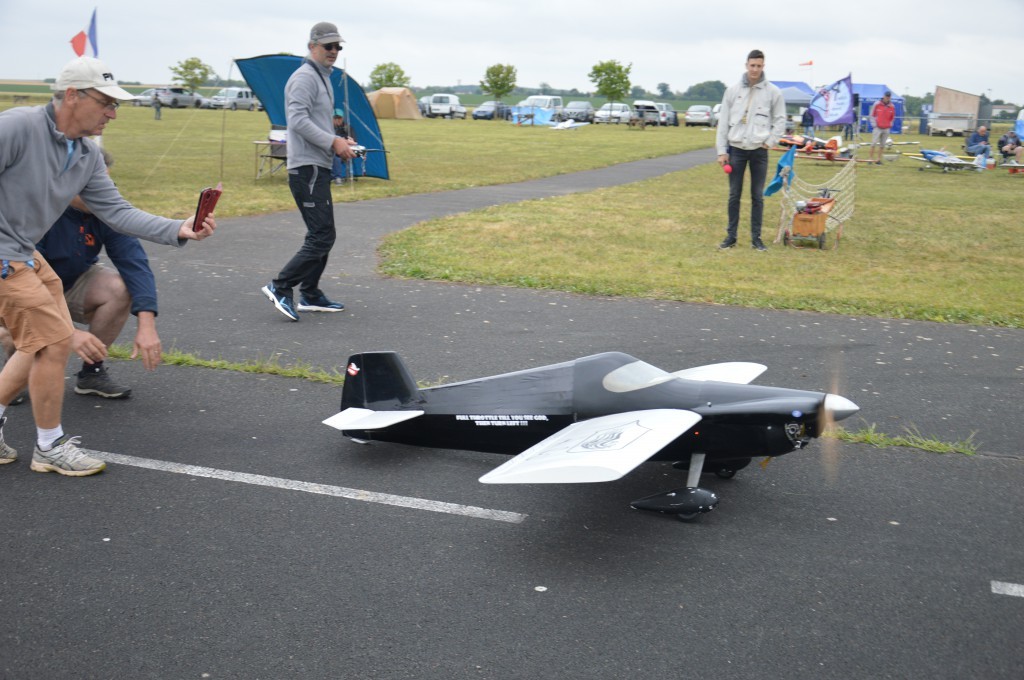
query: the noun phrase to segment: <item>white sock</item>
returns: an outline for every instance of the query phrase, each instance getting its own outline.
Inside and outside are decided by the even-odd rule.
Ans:
[[[7,407],[1,404],[0,405],[0,418],[3,418],[5,412]]]
[[[56,428],[48,429],[37,427],[37,444],[40,451],[48,451],[52,449],[55,442],[65,434],[60,424]]]

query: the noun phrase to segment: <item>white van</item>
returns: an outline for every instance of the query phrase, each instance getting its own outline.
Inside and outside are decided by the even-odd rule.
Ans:
[[[233,87],[220,89],[210,100],[210,106],[213,108],[226,108],[232,110],[243,109],[251,111],[256,109],[257,101],[251,90],[247,88]]]
[[[439,93],[431,95],[429,105],[429,111],[426,115],[430,117],[459,118],[466,119],[466,108],[461,104],[458,96],[453,94],[443,93]]]
[[[558,96],[538,95],[531,95],[518,104],[522,107],[529,107],[550,110],[552,111],[552,120],[561,120],[563,112],[563,104],[562,97]]]

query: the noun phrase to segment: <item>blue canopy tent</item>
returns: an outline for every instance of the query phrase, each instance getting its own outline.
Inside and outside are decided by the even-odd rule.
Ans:
[[[801,91],[810,97],[813,97],[816,92],[809,84],[799,81],[781,81],[769,79],[771,83],[775,85],[782,90],[789,88]]]
[[[334,68],[330,78],[334,92],[336,107],[346,112],[345,118],[355,140],[369,150],[365,158],[357,158],[352,160],[352,173],[356,176],[370,176],[389,180],[389,175],[385,148],[375,114],[362,88],[341,69]],[[282,129],[286,128],[285,101],[285,84],[294,71],[303,63],[304,58],[291,55],[268,55],[236,60],[243,77],[263,105],[272,125]]]
[[[890,132],[894,134],[901,134],[904,115],[904,99],[896,94],[892,89],[883,84],[866,84],[854,83],[852,87],[854,94],[859,96],[860,108],[858,113],[866,131],[871,131],[872,127],[868,119],[872,108],[876,102],[880,100],[886,91],[891,92],[891,101],[895,108],[895,118]]]

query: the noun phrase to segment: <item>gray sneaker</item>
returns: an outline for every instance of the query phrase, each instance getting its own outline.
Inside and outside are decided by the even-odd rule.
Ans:
[[[31,470],[38,472],[55,472],[67,476],[88,476],[102,471],[106,466],[105,462],[85,455],[77,446],[80,442],[79,437],[66,435],[56,442],[51,450],[44,452],[39,449],[37,444],[34,449]]]
[[[131,393],[131,388],[119,385],[110,378],[104,365],[100,371],[93,371],[85,369],[77,374],[77,381],[74,390],[77,394],[86,395],[94,395],[110,399],[127,398]]]
[[[15,462],[17,459],[17,450],[5,443],[3,436],[2,428],[6,421],[6,417],[0,417],[0,464],[5,464]]]

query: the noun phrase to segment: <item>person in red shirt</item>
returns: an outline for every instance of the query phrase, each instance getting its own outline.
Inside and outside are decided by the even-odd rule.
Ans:
[[[872,145],[869,154],[868,161],[881,165],[883,152],[895,117],[895,108],[891,101],[891,92],[886,91],[881,99],[872,107],[870,117],[873,129]],[[876,146],[878,150],[877,160],[875,156]]]

